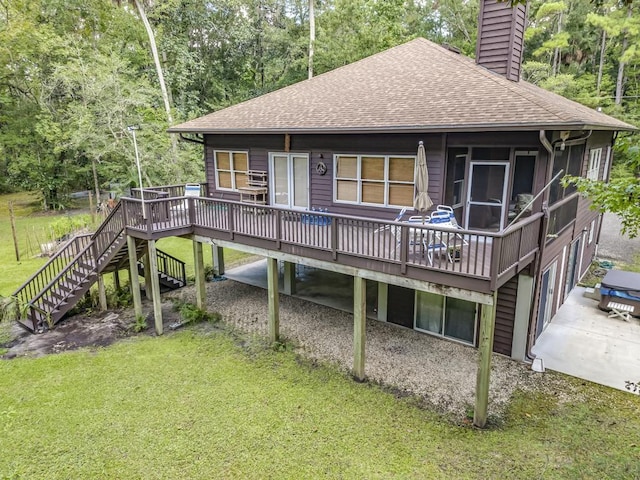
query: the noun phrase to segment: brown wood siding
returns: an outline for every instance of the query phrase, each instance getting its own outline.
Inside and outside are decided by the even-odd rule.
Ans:
[[[525,23],[526,7],[522,5],[513,6],[508,2],[499,2],[495,0],[482,0],[480,4],[479,20],[478,22],[479,28],[476,55],[476,63],[506,77],[514,82],[519,80],[521,64]]]
[[[496,310],[496,322],[493,347],[494,352],[510,356],[511,354],[513,335],[518,283],[518,276],[515,276],[502,286],[498,291]]]
[[[329,134],[327,135],[290,135],[290,152],[309,153],[310,206],[316,208],[327,208],[331,213],[374,217],[382,219],[392,219],[397,216],[399,209],[338,203],[333,203],[333,169],[334,155],[342,153],[393,155],[416,155],[419,141],[423,141],[425,145],[429,175],[429,192],[434,204],[442,203],[444,179],[444,134],[375,134],[343,135]],[[214,149],[236,149],[249,151],[249,164],[251,169],[269,171],[269,152],[284,152],[284,135],[206,135],[206,169],[210,197],[234,200],[239,199],[239,195],[233,192],[219,191],[215,190],[214,162],[213,153]],[[326,175],[319,175],[316,170],[317,164],[322,161],[327,166]],[[485,136],[485,144],[491,144],[491,140]]]

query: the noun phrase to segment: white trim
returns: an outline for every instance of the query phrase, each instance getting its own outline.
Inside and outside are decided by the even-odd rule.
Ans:
[[[269,169],[271,173],[269,176],[269,200],[271,205],[279,205],[294,210],[307,210],[311,208],[310,181],[310,159],[308,153],[284,152],[269,152]],[[295,184],[293,160],[294,157],[301,157],[306,159],[306,177],[307,207],[294,206]],[[275,189],[276,173],[274,159],[277,156],[287,157],[287,177],[288,199],[288,206],[275,202],[276,188]]]
[[[503,227],[508,210],[507,194],[509,183],[509,172],[510,162],[498,161],[492,161],[472,160],[469,164],[469,180],[467,183],[468,187],[466,193],[465,206],[466,204],[465,221],[464,225],[467,229],[469,224],[470,208],[471,205],[486,205],[494,207],[501,206],[500,222],[499,229],[500,231]],[[473,180],[473,171],[475,166],[482,165],[494,166],[499,165],[505,167],[503,184],[502,201],[500,205],[490,202],[472,202],[471,199]]]
[[[565,262],[567,250],[566,244],[563,248],[560,263],[560,273],[557,284],[559,289],[561,289],[561,294],[558,294],[556,300],[556,312],[560,307],[564,299],[565,289],[564,290],[565,278],[564,279],[565,271]]]
[[[590,150],[588,167],[586,177],[590,180],[595,181],[599,180],[599,176],[601,164],[602,148],[595,148]]]
[[[593,219],[590,225],[588,236],[587,245],[589,246],[593,242],[595,234],[596,223],[596,219]]]
[[[609,179],[609,171],[611,164],[611,158],[612,148],[609,144],[609,146],[607,146],[607,150],[605,158],[605,162],[603,174],[602,180],[606,181],[610,180]]]
[[[335,153],[333,157],[333,163],[334,173],[332,181],[333,183],[333,202],[338,204],[359,205],[396,209],[406,207],[410,208],[414,205],[397,205],[389,203],[389,195],[390,185],[411,185],[415,190],[415,175],[413,181],[409,182],[401,181],[389,181],[389,162],[390,158],[400,158],[413,159],[414,163],[414,172],[417,159],[417,155],[400,155],[364,154]],[[384,163],[383,180],[365,180],[372,183],[379,183],[384,185],[383,198],[383,203],[374,203],[362,201],[362,186],[363,182],[362,175],[362,157],[375,157],[383,159]],[[338,177],[338,157],[356,157],[356,178],[344,178]],[[338,199],[338,180],[351,181],[356,182],[356,201]]]
[[[235,184],[235,173],[242,172],[246,173],[250,168],[250,158],[248,150],[234,150],[214,149],[213,152],[215,185],[217,191],[239,192]],[[220,187],[219,181],[217,155],[218,152],[227,153],[229,154],[229,162],[230,170],[222,169],[223,172],[229,172],[230,174],[232,188]],[[247,170],[234,170],[234,155],[239,153],[246,154],[247,160]]]

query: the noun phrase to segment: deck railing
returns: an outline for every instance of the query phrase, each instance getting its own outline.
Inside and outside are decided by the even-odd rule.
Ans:
[[[493,288],[502,280],[518,272],[532,260],[538,250],[542,213],[535,214],[500,232],[491,232],[449,228],[427,223],[421,224],[389,221],[311,211],[289,210],[272,206],[250,205],[232,201],[197,197],[180,197],[145,201],[145,217],[143,218],[141,201],[136,199],[123,199],[127,226],[151,237],[165,232],[195,230],[215,238],[275,250],[282,250],[312,257],[343,262],[348,256],[355,267],[368,261],[368,265],[378,262],[398,266],[402,275],[412,268],[443,272],[490,281]]]

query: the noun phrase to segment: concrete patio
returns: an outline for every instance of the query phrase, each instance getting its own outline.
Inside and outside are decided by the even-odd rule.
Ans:
[[[640,379],[640,319],[633,317],[629,323],[619,318],[608,318],[608,314],[598,309],[596,300],[584,297],[585,288],[576,286],[566,301],[538,339],[532,353],[543,360],[545,368],[563,373],[621,390],[625,390],[626,381],[637,383]]]

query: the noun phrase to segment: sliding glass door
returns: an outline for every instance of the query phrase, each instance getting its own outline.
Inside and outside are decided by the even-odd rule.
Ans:
[[[271,182],[271,203],[274,205],[294,209],[306,209],[309,205],[309,169],[308,156],[304,154],[271,154],[270,158]]]

